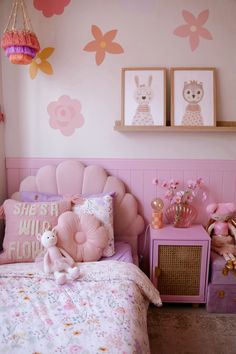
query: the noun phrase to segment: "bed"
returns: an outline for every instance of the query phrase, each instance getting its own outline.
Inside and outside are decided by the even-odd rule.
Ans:
[[[125,186],[119,178],[110,175],[100,166],[86,166],[75,160],[68,160],[57,165],[48,165],[40,168],[35,176],[28,176],[21,182],[19,191],[11,197],[17,200],[20,192],[45,193],[63,195],[97,195],[103,193],[111,193],[115,195],[113,207],[115,248],[115,253],[109,257],[103,257],[98,261],[77,263],[81,273],[77,280],[63,285],[58,285],[55,281],[53,274],[47,274],[38,266],[37,262],[19,262],[0,264],[0,352],[12,354],[23,354],[81,353],[85,354],[94,353],[121,353],[125,354],[134,353],[150,353],[147,329],[147,310],[150,302],[157,306],[162,305],[159,293],[147,277],[138,267],[138,257],[137,240],[144,227],[144,220],[138,213],[137,202],[132,194],[126,192]]]

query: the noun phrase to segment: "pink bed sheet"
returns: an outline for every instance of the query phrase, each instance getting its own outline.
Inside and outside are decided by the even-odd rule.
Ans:
[[[109,260],[113,260],[120,261],[128,263],[134,263],[133,260],[132,254],[132,250],[131,245],[125,242],[115,242],[115,253],[113,256],[109,257],[104,257],[100,260],[102,261]]]

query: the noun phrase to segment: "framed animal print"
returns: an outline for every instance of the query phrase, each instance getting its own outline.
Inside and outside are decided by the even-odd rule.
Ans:
[[[215,72],[215,68],[211,68],[205,67],[201,68],[193,67],[189,68],[183,67],[184,68],[179,67],[177,68],[171,68],[170,72],[171,86],[171,126],[212,127],[216,126],[216,93]]]
[[[134,128],[135,131],[142,127],[166,126],[166,69],[157,67],[149,67],[147,68],[122,68],[122,113],[121,124],[124,126],[129,126]]]

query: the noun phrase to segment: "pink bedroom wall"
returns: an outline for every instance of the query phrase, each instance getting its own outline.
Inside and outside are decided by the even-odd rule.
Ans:
[[[116,120],[121,119],[121,67],[137,67],[162,66],[167,68],[181,66],[213,66],[217,68],[217,119],[236,121],[234,92],[236,92],[235,68],[236,48],[235,44],[236,30],[236,1],[194,0],[139,0],[119,1],[115,0],[71,1],[64,9],[63,14],[45,17],[42,12],[34,8],[32,0],[25,0],[34,29],[38,36],[42,49],[54,48],[53,53],[43,59],[54,69],[52,76],[38,69],[35,78],[30,77],[28,66],[19,66],[10,64],[2,51],[3,93],[4,110],[6,114],[5,133],[6,157],[103,157],[110,158],[227,159],[232,160],[236,159],[236,144],[235,133],[159,132],[140,132],[120,133],[113,130]],[[59,129],[54,129],[50,126],[47,108],[51,102],[57,102],[62,95],[67,95],[72,100],[78,100],[81,104],[81,113],[84,118],[84,124],[68,136],[63,135]],[[198,46],[192,51],[188,37],[180,37],[174,34],[174,30],[185,23],[182,11],[187,10],[197,17],[202,11],[209,9],[209,16],[203,27],[208,30],[213,39],[201,37]],[[86,46],[95,39],[91,31],[93,25],[97,26],[103,35],[114,30],[110,45],[117,42],[124,51],[114,54],[106,52],[102,61],[96,62],[95,51],[85,51]],[[10,12],[11,4],[10,0],[0,0],[0,25],[2,30],[6,23]],[[167,111],[169,115],[169,83]]]
[[[181,188],[186,185],[189,180],[195,180],[200,177],[204,180],[204,185],[203,189],[207,196],[206,200],[202,202],[201,197],[194,200],[193,205],[198,209],[198,216],[197,221],[205,225],[209,218],[206,212],[206,207],[209,203],[216,202],[236,202],[236,162],[228,160],[210,160],[162,159],[140,159],[86,158],[80,160],[86,165],[100,165],[104,167],[109,174],[119,177],[128,187],[128,191],[135,195],[139,203],[139,211],[145,218],[148,223],[151,218],[151,201],[157,197],[161,197],[165,203],[165,208],[170,204],[165,198],[165,189],[161,186],[163,181],[167,181],[171,179],[175,179],[179,180]],[[7,158],[6,162],[6,166],[8,186],[8,196],[19,190],[19,184],[26,176],[35,175],[38,169],[45,165],[51,164],[56,165],[65,159],[59,158]],[[153,181],[154,178],[158,180],[158,184],[154,186]]]

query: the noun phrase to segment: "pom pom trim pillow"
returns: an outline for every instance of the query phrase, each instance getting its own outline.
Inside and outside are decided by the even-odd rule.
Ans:
[[[39,252],[42,250],[42,245],[37,239],[37,235],[43,233],[45,230],[56,226],[59,215],[71,209],[71,205],[70,201],[60,201],[40,203],[24,203],[9,199],[4,202],[2,207],[5,215],[5,234],[3,242],[3,251],[0,255],[0,264],[9,263],[26,262],[30,262],[34,261]]]
[[[109,194],[103,196],[93,197],[93,196],[85,198],[81,198],[76,201],[77,204],[73,206],[72,210],[80,216],[84,214],[91,214],[98,218],[107,231],[108,235],[108,243],[106,247],[103,252],[103,257],[108,257],[112,256],[115,252],[114,243],[113,217],[113,197]]]

